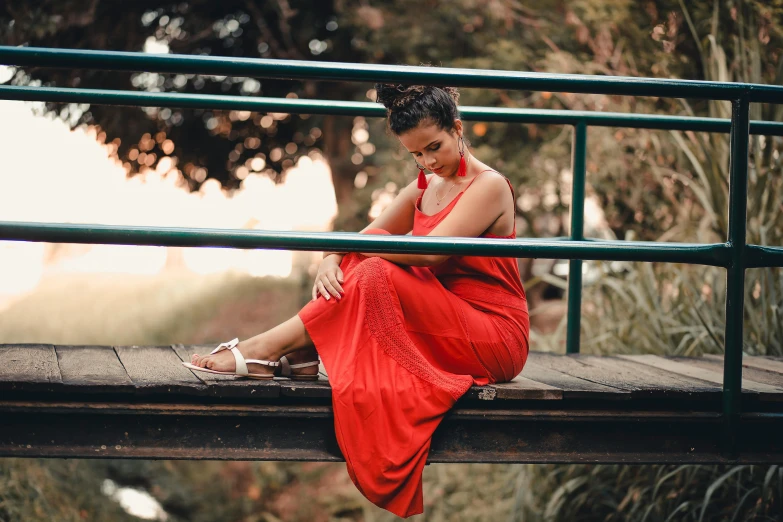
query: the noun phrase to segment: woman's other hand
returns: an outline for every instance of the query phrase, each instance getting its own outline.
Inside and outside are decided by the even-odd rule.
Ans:
[[[344,277],[340,265],[344,255],[340,254],[331,254],[324,258],[319,266],[312,291],[312,296],[313,300],[317,299],[318,295],[322,295],[325,299],[330,300],[332,296],[339,301],[344,293],[344,291],[341,285],[344,281]]]

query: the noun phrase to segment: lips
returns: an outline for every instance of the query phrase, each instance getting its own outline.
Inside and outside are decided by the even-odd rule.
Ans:
[[[439,173],[442,169],[442,167],[438,168],[434,168],[430,170],[435,173]]]

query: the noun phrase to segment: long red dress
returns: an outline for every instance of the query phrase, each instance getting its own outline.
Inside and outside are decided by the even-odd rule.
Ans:
[[[342,258],[344,296],[340,301],[319,297],[298,312],[327,370],[332,391],[336,438],[344,456],[350,477],[365,498],[403,518],[423,512],[422,475],[434,431],[448,410],[472,386],[512,380],[522,369],[528,354],[529,320],[526,299],[515,258],[455,256],[434,267],[401,266],[380,258],[351,253]],[[426,236],[456,206],[464,191],[434,216],[420,212],[421,194],[416,201],[413,235]],[[385,230],[373,229],[365,233],[388,234]],[[480,237],[503,237],[486,233]]]

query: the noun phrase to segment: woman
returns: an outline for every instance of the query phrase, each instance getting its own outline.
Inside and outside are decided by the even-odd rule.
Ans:
[[[529,322],[526,299],[514,258],[378,253],[325,253],[313,285],[313,300],[294,317],[279,326],[240,343],[223,343],[209,356],[194,356],[190,367],[200,370],[270,379],[282,359],[286,374],[298,379],[317,378],[318,354],[322,360],[332,388],[336,435],[352,481],[369,500],[403,518],[423,512],[421,477],[433,432],[445,414],[471,386],[509,381],[521,371],[528,353]],[[471,155],[463,139],[463,124],[457,112],[458,92],[451,88],[378,84],[378,101],[386,105],[389,127],[419,166],[419,179],[408,185],[362,233],[443,237],[515,238],[515,198],[510,181]]]

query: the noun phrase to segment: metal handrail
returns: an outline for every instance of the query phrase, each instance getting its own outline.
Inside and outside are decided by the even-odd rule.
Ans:
[[[336,100],[314,100],[207,94],[147,92],[115,90],[52,87],[35,87],[0,85],[0,99],[24,101],[38,101],[148,107],[153,106],[204,109],[243,110],[259,112],[375,117],[386,117],[386,109],[377,103],[367,102],[348,102]],[[632,128],[721,133],[730,133],[731,119],[608,112],[516,108],[503,108],[460,106],[459,110],[461,118],[466,121],[478,121],[564,125],[576,125],[581,122],[591,126]],[[750,122],[750,133],[756,135],[783,136],[783,122],[755,121]]]
[[[370,82],[374,81],[467,87],[560,92],[730,100],[742,97],[754,102],[783,103],[783,87],[760,84],[613,76],[601,76],[475,69],[304,61],[128,52],[0,46],[0,63],[7,65],[150,72],[315,80]]]
[[[294,61],[204,56],[164,55],[125,52],[9,47],[0,46],[0,63],[9,65],[295,79],[404,83],[618,95],[731,100],[731,120],[673,116],[472,107],[460,107],[462,119],[522,123],[563,124],[574,125],[572,207],[570,238],[545,240],[519,239],[385,237],[340,233],[311,233],[36,223],[0,222],[0,239],[36,241],[314,250],[541,257],[571,259],[569,273],[567,353],[578,352],[581,297],[581,264],[583,259],[681,262],[726,267],[727,285],[723,402],[725,450],[733,453],[740,420],[745,269],[783,266],[783,247],[746,245],[748,161],[749,134],[783,135],[783,123],[749,121],[750,102],[783,103],[783,87],[758,84],[442,68]],[[588,125],[731,133],[728,236],[726,243],[695,244],[585,240],[584,234],[585,163]],[[0,99],[124,105],[232,109],[294,113],[385,116],[385,110],[377,104],[338,101],[276,99],[252,97],[41,87],[0,86]]]
[[[537,239],[512,239],[443,237],[387,236],[339,232],[308,232],[170,227],[145,227],[90,224],[11,222],[0,222],[0,240],[32,241],[37,242],[190,247],[221,247],[245,249],[260,248],[305,251],[366,252],[383,252],[514,257],[687,263],[728,268],[731,257],[731,247],[725,243],[704,244],[631,241],[621,241]]]

